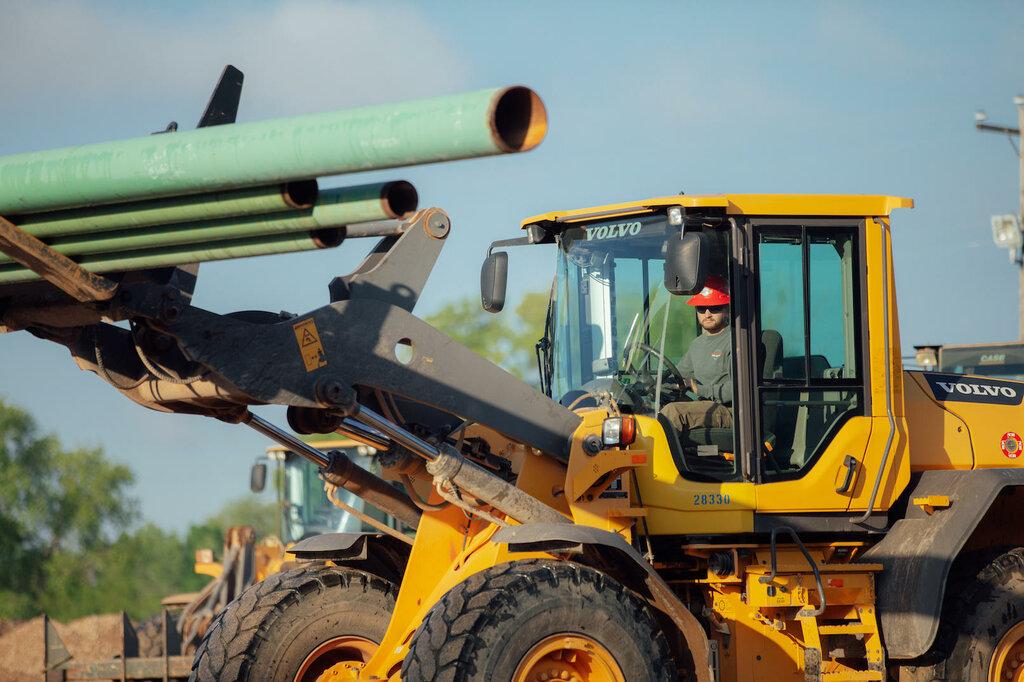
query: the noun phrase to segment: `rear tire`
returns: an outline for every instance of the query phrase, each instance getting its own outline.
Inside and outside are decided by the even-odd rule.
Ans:
[[[557,671],[553,679],[627,680],[631,682],[666,682],[676,679],[675,665],[666,639],[650,610],[638,597],[609,576],[579,564],[548,560],[531,560],[498,565],[474,575],[448,592],[431,610],[414,635],[402,669],[402,679],[408,682],[507,682],[550,678],[550,668]],[[586,669],[605,669],[602,674],[587,675]],[[563,646],[574,655],[558,653]]]
[[[950,586],[950,590],[956,590],[943,614],[943,619],[937,639],[936,652],[939,658],[933,665],[906,672],[902,679],[925,680],[954,680],[965,682],[987,682],[990,678],[990,669],[997,668],[994,672],[1001,677],[1020,666],[1018,654],[1024,655],[1024,548],[1016,548],[997,557],[975,575]],[[997,652],[1004,652],[1003,658],[1009,658],[1005,666],[999,668]],[[1021,641],[1016,648],[1011,640]]]
[[[194,682],[265,681],[315,680],[320,672],[339,661],[365,661],[381,641],[387,628],[397,595],[396,585],[380,577],[350,568],[315,564],[284,573],[275,574],[247,589],[215,618],[196,653],[189,681]],[[328,643],[335,640],[343,647],[330,652]],[[308,668],[303,675],[297,676],[303,667]]]

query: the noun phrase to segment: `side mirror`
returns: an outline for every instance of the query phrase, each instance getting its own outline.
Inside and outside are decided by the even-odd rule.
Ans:
[[[506,295],[508,264],[508,254],[504,252],[496,252],[488,255],[483,264],[481,271],[481,303],[484,310],[493,313],[500,312],[504,307]]]
[[[664,273],[665,288],[674,295],[694,295],[703,288],[708,270],[709,250],[707,236],[701,232],[692,232],[683,234],[675,233],[669,235],[666,244],[666,255]]]
[[[252,466],[250,474],[250,490],[254,493],[258,493],[263,491],[265,487],[267,471],[267,467],[265,463],[261,462],[257,462]]]

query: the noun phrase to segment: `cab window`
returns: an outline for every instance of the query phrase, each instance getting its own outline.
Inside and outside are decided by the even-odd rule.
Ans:
[[[771,226],[757,229],[757,265],[758,279],[757,318],[760,337],[756,397],[760,417],[761,467],[764,481],[799,477],[809,468],[842,423],[852,415],[863,414],[863,383],[860,362],[860,332],[857,235],[855,228],[820,226]]]
[[[656,418],[664,429],[680,475],[696,480],[734,480],[738,474],[732,414],[734,389],[732,315],[727,292],[730,275],[731,234],[725,228],[704,230],[709,248],[709,270],[725,287],[724,298],[708,299],[710,305],[700,305],[699,296],[674,296],[664,286],[665,241],[670,229],[663,214],[628,218],[568,228],[558,235],[559,259],[552,318],[551,395],[565,405],[586,407],[599,395],[610,395],[623,410]],[[699,320],[710,308],[719,321],[712,340]]]

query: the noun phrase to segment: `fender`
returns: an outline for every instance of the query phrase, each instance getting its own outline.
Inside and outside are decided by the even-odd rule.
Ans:
[[[360,569],[391,581],[400,585],[410,553],[410,546],[382,533],[363,532],[324,533],[303,539],[286,550],[301,561],[331,561],[337,565]]]
[[[877,611],[888,657],[892,659],[912,659],[925,655],[933,644],[939,627],[947,580],[953,563],[1002,490],[1024,485],[1024,469],[980,469],[953,471],[926,471],[910,486],[906,516],[895,522],[884,538],[862,555],[862,561],[880,563],[885,568],[877,577]],[[913,498],[944,494],[951,500],[951,507],[929,514],[912,503]]]
[[[588,548],[597,550],[601,557],[620,567],[629,567],[639,573],[648,592],[646,596],[649,602],[673,621],[684,637],[694,660],[698,682],[710,682],[716,679],[717,657],[713,651],[703,627],[646,560],[618,534],[596,528],[581,525],[537,523],[500,528],[490,540],[498,544],[507,544],[511,552],[532,551],[582,553]]]

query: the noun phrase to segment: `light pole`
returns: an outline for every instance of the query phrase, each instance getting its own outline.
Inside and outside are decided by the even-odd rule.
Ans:
[[[1019,165],[1019,203],[1017,215],[992,216],[993,239],[998,247],[1010,249],[1010,259],[1018,266],[1019,280],[1019,299],[1018,303],[1019,339],[1024,341],[1024,237],[1021,232],[1024,225],[1024,152],[1024,100],[1024,96],[1019,95],[1012,98],[1018,113],[1018,127],[999,126],[987,123],[987,115],[981,110],[975,114],[976,128],[980,131],[997,133],[1007,135],[1012,145],[1015,137],[1017,141],[1015,148]]]

